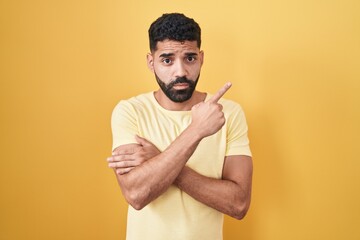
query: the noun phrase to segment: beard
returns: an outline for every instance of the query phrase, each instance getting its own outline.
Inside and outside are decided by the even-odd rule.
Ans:
[[[180,77],[172,81],[168,84],[166,84],[158,77],[156,73],[155,72],[155,76],[158,84],[163,92],[171,101],[179,103],[189,100],[191,98],[194,91],[196,87],[200,74],[199,75],[195,81],[190,80],[185,77]],[[177,90],[173,88],[175,84],[179,84],[180,83],[186,83],[188,84],[188,88],[180,90]]]

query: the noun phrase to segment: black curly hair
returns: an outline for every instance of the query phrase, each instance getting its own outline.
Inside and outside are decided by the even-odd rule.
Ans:
[[[149,35],[150,48],[151,52],[156,51],[157,42],[165,40],[186,41],[186,40],[191,41],[197,41],[197,45],[200,49],[201,43],[201,29],[199,25],[191,18],[186,17],[184,14],[178,13],[168,13],[164,14],[152,23],[148,31]]]

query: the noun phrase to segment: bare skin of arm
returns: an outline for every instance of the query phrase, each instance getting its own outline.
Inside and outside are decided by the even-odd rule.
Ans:
[[[130,205],[131,205],[136,209],[141,209],[168,189],[169,186],[171,185],[195,150],[201,138],[193,134],[195,132],[190,129],[185,131],[163,152],[153,157],[134,168],[126,174],[121,175],[117,174],[117,179],[124,196]],[[121,152],[121,146],[119,150]]]
[[[250,206],[252,178],[252,159],[248,156],[236,155],[234,156],[227,156],[225,160],[222,179],[217,179],[206,177],[185,166],[177,178],[174,183],[177,187],[185,192],[197,200],[223,213],[240,220],[245,216]]]
[[[215,133],[224,125],[225,120],[221,105],[217,103],[224,93],[229,89],[231,85],[226,85],[208,101],[199,103],[192,108],[192,122],[169,147],[162,152],[139,165],[133,168],[129,165],[127,166],[128,172],[125,174],[116,174],[118,182],[123,194],[130,205],[137,209],[141,209],[168,189],[178,176],[202,139]],[[119,154],[108,158],[110,168],[115,168],[124,167],[121,162],[123,155]],[[130,145],[125,145],[117,148],[115,152],[121,153],[122,151],[129,152],[129,148],[135,152],[138,146]]]
[[[180,189],[187,193],[195,199],[221,212],[237,219],[241,219],[245,216],[250,205],[252,180],[252,158],[248,156],[238,155],[225,157],[222,179],[217,179],[206,177],[186,166],[184,167],[176,178],[174,184]],[[118,153],[122,160],[119,160],[115,169],[118,175],[122,175],[145,162],[150,158],[161,153],[152,143],[143,138],[137,137],[138,145],[134,144],[124,146]]]

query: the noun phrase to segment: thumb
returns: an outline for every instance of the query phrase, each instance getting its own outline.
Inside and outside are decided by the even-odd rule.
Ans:
[[[197,104],[192,107],[192,110],[196,109],[202,104],[204,103],[202,102],[201,102]]]
[[[148,140],[137,135],[135,135],[135,139],[139,144],[143,146],[147,146],[152,145],[152,143],[148,141]]]

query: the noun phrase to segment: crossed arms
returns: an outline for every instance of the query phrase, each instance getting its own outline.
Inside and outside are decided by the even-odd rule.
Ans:
[[[185,165],[188,160],[194,152],[202,139],[215,133],[224,125],[225,120],[221,105],[217,103],[230,86],[226,85],[207,102],[202,102],[196,105],[192,109],[192,123],[161,153],[152,143],[145,139],[137,136],[136,139],[139,144],[130,144],[120,146],[114,150],[113,156],[108,158],[109,166],[114,169],[119,184],[123,194],[130,205],[136,209],[141,209],[164,192],[173,184],[197,200],[221,212],[241,220],[245,215],[250,205],[252,170],[252,157],[239,155],[225,157],[222,179],[217,179],[211,178],[201,175]]]

